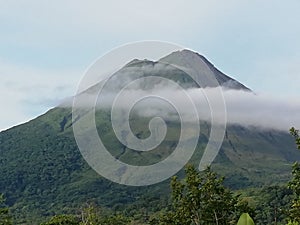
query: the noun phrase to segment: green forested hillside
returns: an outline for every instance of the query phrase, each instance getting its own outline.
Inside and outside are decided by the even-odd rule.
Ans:
[[[72,212],[86,202],[94,202],[102,206],[117,210],[127,207],[147,208],[151,211],[165,204],[169,191],[169,180],[160,184],[144,187],[129,187],[113,183],[101,177],[92,170],[83,159],[77,147],[73,136],[71,124],[71,110],[66,108],[54,108],[45,114],[27,123],[0,133],[0,192],[4,194],[9,205],[19,221],[26,221],[31,220],[38,223],[37,219],[55,214]],[[300,154],[294,150],[294,142],[288,133],[283,132],[262,130],[255,128],[244,128],[236,125],[228,127],[222,148],[212,167],[217,172],[227,177],[225,184],[233,189],[237,189],[261,186],[286,182],[290,178],[291,162],[299,159]],[[143,156],[127,149],[113,139],[113,135],[108,127],[105,112],[99,112],[96,117],[100,136],[103,128],[107,129],[103,138],[106,144],[119,159],[130,162],[131,159],[137,159],[143,163]],[[172,150],[172,146],[176,144],[176,136],[178,132],[178,125],[171,123],[167,141],[149,158],[155,162],[167,156]],[[207,140],[207,131],[204,124],[196,152],[191,162],[198,164],[204,146]],[[133,122],[133,129],[137,134],[144,135],[143,123],[148,123],[147,119],[135,118]],[[139,126],[135,128],[134,123],[137,119]]]

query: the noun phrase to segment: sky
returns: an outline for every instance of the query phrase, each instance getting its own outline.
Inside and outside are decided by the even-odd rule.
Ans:
[[[60,103],[65,98],[75,94],[77,86],[88,67],[98,58],[112,49],[130,42],[149,40],[158,40],[176,43],[198,52],[203,55],[222,71],[250,88],[258,94],[272,96],[272,99],[280,98],[283,103],[287,100],[295,102],[300,99],[300,13],[300,1],[296,0],[279,1],[279,0],[252,1],[240,0],[216,1],[188,0],[142,1],[135,0],[119,1],[114,0],[108,1],[56,1],[13,0],[9,1],[0,0],[0,106],[0,130],[6,129],[34,118]]]

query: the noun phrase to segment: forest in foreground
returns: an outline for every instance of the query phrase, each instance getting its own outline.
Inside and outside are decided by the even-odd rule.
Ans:
[[[224,178],[215,173],[210,167],[202,172],[197,171],[193,165],[187,165],[185,169],[185,175],[182,180],[175,176],[171,179],[170,185],[171,191],[170,198],[156,200],[155,204],[142,200],[128,207],[114,210],[102,207],[92,202],[88,202],[72,214],[65,214],[55,215],[45,219],[40,225],[143,225],[147,224],[154,225],[203,225],[216,224],[220,225],[231,224],[257,224],[300,225],[300,166],[299,162],[294,162],[292,169],[292,179],[285,185],[279,185],[260,188],[253,188],[240,191],[232,191],[224,185]],[[0,225],[23,224],[16,221],[16,217],[5,204],[5,199],[1,194],[0,201]],[[299,130],[291,128],[290,133],[294,136],[298,150],[300,150],[300,143]],[[148,204],[152,205],[151,210],[146,206]]]

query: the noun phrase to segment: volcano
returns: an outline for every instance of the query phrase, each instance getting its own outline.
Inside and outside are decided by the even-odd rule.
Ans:
[[[77,121],[72,120],[72,108],[68,102],[64,102],[46,113],[24,124],[9,129],[0,133],[0,192],[4,194],[13,211],[21,215],[20,222],[34,224],[38,222],[31,217],[42,217],[58,213],[68,213],[87,201],[94,201],[111,208],[132,204],[142,198],[147,199],[158,199],[168,193],[168,180],[151,186],[143,187],[130,187],[111,182],[97,174],[85,161],[79,150],[74,137],[73,127]],[[227,124],[224,139],[219,152],[212,164],[212,168],[226,177],[226,184],[234,189],[262,186],[266,184],[278,184],[288,181],[292,162],[300,159],[300,154],[295,149],[293,138],[287,132],[271,129],[263,129],[256,127],[246,127],[235,124]],[[189,50],[182,50],[170,54],[155,62],[145,59],[134,59],[112,75],[110,80],[105,87],[110,92],[115,93],[133,80],[150,77],[166,78],[186,89],[222,87],[224,89],[231,89],[252,92],[249,88],[219,70],[203,56]],[[151,165],[167,158],[175,150],[180,134],[180,123],[174,119],[166,122],[168,130],[164,141],[151,152],[140,152],[129,148],[117,139],[111,124],[110,110],[104,109],[96,110],[95,119],[98,133],[106,147],[115,158],[126,163],[136,165]],[[139,138],[143,139],[149,136],[149,118],[133,112],[129,119],[132,132]],[[208,121],[201,121],[201,134],[197,138],[197,146],[190,162],[198,164],[209,138],[211,125]],[[164,86],[164,81],[152,79],[149,83],[138,82],[130,88],[145,91]],[[80,93],[81,96],[97,93],[98,88],[104,84],[100,82]]]

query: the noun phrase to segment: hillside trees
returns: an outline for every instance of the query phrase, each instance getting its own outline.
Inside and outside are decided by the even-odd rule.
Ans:
[[[212,172],[209,166],[203,173],[198,172],[191,164],[186,167],[186,176],[183,181],[179,181],[177,177],[173,177],[171,182],[172,194],[172,210],[160,217],[159,224],[164,225],[164,224],[183,225],[206,225],[213,224],[222,225],[236,223],[239,215],[240,217],[241,212],[250,210],[246,204],[239,205],[238,196],[234,196],[230,190],[223,186],[223,182],[224,178],[219,178],[216,173]]]
[[[293,126],[290,130],[291,135],[295,138],[296,144],[298,149],[300,150],[300,143],[299,130],[296,130]]]
[[[121,214],[116,214],[104,212],[103,211],[102,209],[94,205],[90,204],[86,205],[81,211],[80,215],[56,215],[52,217],[47,222],[40,224],[43,225],[125,225],[130,224],[128,223],[132,221],[128,218]]]
[[[291,221],[295,224],[299,224],[300,222],[300,166],[299,162],[295,162],[293,165],[292,172],[292,179],[289,183],[288,185],[291,190],[293,190],[295,196],[292,202],[292,205],[290,209],[290,217]],[[300,143],[299,130],[296,130],[293,126],[290,130],[291,135],[293,135],[295,139],[297,147],[300,151]]]
[[[9,208],[4,204],[5,200],[2,194],[0,194],[0,225],[11,225],[12,223],[12,218],[9,211]]]
[[[40,224],[43,225],[79,225],[79,220],[76,216],[72,215],[55,215],[47,222]]]
[[[285,186],[273,185],[271,186],[264,187],[256,192],[254,198],[256,202],[255,206],[255,210],[256,214],[254,219],[255,219],[256,224],[283,224],[286,220],[289,213],[288,211],[291,202],[293,198],[292,194],[292,190],[289,189]]]

